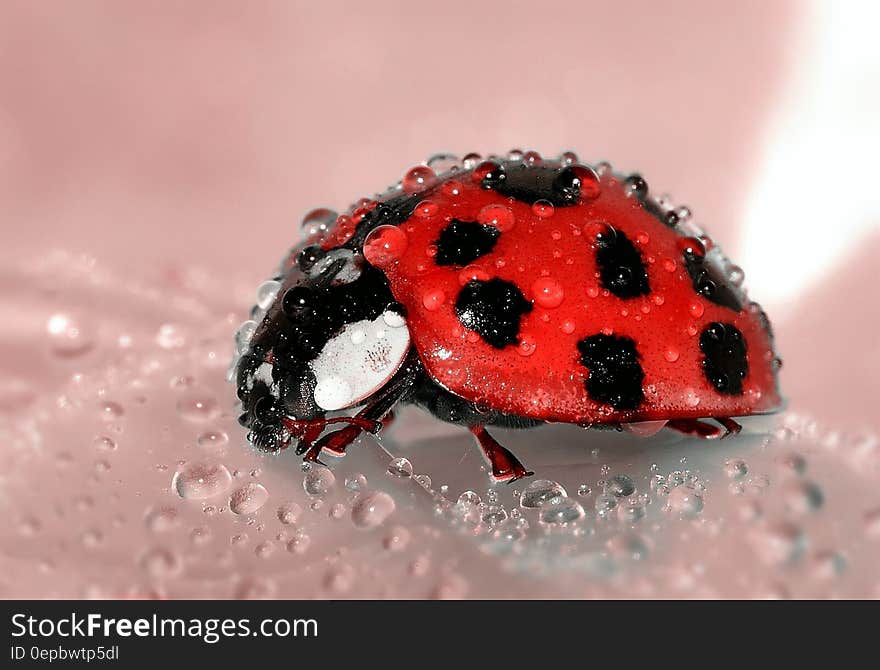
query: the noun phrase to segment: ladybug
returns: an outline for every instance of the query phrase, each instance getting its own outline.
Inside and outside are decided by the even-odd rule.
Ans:
[[[504,158],[468,156],[459,163],[443,157],[413,168],[384,194],[358,201],[342,216],[321,208],[306,215],[306,240],[285,256],[277,276],[260,287],[252,318],[237,331],[237,355],[230,370],[243,409],[239,419],[254,447],[276,453],[296,442],[296,452],[315,462],[325,450],[340,456],[363,431],[377,433],[399,402],[414,403],[444,421],[468,427],[480,445],[495,479],[511,481],[533,474],[487,432],[487,425],[526,429],[549,421],[650,433],[664,426],[691,436],[716,439],[741,430],[733,417],[772,412],[781,406],[772,331],[765,313],[741,289],[742,273],[692,221],[690,211],[651,194],[642,176],[616,174],[609,164],[586,165],[570,152],[550,161],[533,152],[513,151]]]

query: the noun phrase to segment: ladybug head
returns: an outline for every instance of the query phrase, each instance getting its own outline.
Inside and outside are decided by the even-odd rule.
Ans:
[[[257,328],[247,350],[237,364],[237,383],[243,411],[238,421],[250,431],[250,439],[255,446],[267,451],[279,451],[289,438],[284,427],[283,418],[306,421],[322,417],[329,412],[358,405],[384,386],[401,365],[409,349],[410,339],[402,307],[394,301],[384,275],[365,262],[359,252],[343,248],[325,251],[317,247],[308,247],[300,252],[298,263],[288,269],[280,291]]]

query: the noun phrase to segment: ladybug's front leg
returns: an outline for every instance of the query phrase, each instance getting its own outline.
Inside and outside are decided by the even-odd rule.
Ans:
[[[499,481],[505,481],[509,483],[534,474],[533,472],[527,470],[511,452],[500,444],[488,433],[482,424],[469,427],[482,449],[492,468],[492,476]]]
[[[354,417],[344,419],[350,424],[344,429],[327,434],[316,443],[300,449],[298,453],[305,451],[304,461],[317,461],[321,451],[325,449],[338,456],[344,455],[346,448],[364,431],[375,433],[382,429],[385,418],[390,415],[395,404],[401,400],[413,387],[421,370],[420,365],[414,355],[411,355],[409,362],[402,367],[391,381]]]

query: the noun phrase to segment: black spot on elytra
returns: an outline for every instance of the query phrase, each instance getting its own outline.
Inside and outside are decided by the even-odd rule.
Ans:
[[[596,237],[596,259],[603,287],[619,298],[626,299],[648,294],[650,290],[646,267],[639,252],[623,232],[610,228]]]
[[[739,395],[743,393],[742,382],[748,373],[748,363],[746,353],[746,343],[740,331],[730,323],[712,322],[701,333],[699,343],[700,348],[704,355],[703,370],[706,377],[719,393],[727,395]]]
[[[435,260],[438,265],[467,265],[478,258],[491,252],[495,245],[500,234],[498,227],[471,221],[464,221],[453,219],[440,233],[439,237],[436,241],[437,252]]]
[[[640,357],[633,339],[621,336],[598,334],[580,340],[577,344],[581,357],[581,363],[590,371],[584,386],[591,399],[597,402],[610,405],[616,410],[634,410],[642,403],[644,396],[642,386],[644,374],[639,361]]]
[[[510,161],[503,164],[503,179],[495,179],[489,185],[484,178],[483,185],[494,190],[503,195],[532,205],[539,200],[547,200],[557,207],[575,206],[579,200],[579,184],[571,167],[562,167],[558,165],[529,165],[518,162]]]
[[[487,281],[473,280],[467,283],[460,291],[455,305],[455,309],[461,323],[467,328],[476,332],[490,345],[499,349],[518,342],[518,335],[522,316],[531,311],[532,307],[515,284],[496,278]]]
[[[742,305],[736,292],[717,265],[708,261],[704,255],[696,253],[687,248],[684,252],[684,261],[686,269],[691,278],[694,290],[707,299],[716,304],[738,312],[742,309]]]

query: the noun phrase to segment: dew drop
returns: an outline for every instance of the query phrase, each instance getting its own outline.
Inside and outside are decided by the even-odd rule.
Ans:
[[[555,214],[555,207],[549,200],[539,199],[532,206],[532,212],[538,217],[542,219],[547,219],[551,217]]]
[[[507,542],[522,542],[526,537],[526,531],[520,521],[515,519],[510,519],[498,526],[493,533],[493,538]]]
[[[362,493],[352,507],[351,517],[355,526],[366,529],[379,526],[395,511],[395,504],[392,498],[387,493],[379,491]]]
[[[220,414],[220,407],[218,402],[204,391],[197,389],[192,389],[187,391],[177,402],[177,411],[181,417],[190,421],[198,422],[202,422],[214,419]]]
[[[269,308],[276,298],[281,288],[281,282],[274,280],[267,280],[258,286],[256,293],[256,303],[259,308],[265,310]]]
[[[736,480],[741,479],[747,475],[749,470],[746,462],[741,459],[729,459],[725,462],[724,469],[725,475],[730,479]]]
[[[251,482],[236,490],[230,497],[229,504],[230,511],[237,515],[252,514],[261,508],[267,502],[269,495],[267,489],[261,484]]]
[[[458,157],[452,154],[444,153],[439,153],[431,156],[427,161],[427,165],[438,175],[455,170],[459,169],[460,161]]]
[[[49,336],[51,349],[54,354],[63,358],[73,358],[85,354],[93,348],[95,343],[94,338],[88,333],[83,328],[73,317],[67,314],[58,313],[49,317],[46,325],[46,329]]]
[[[699,495],[697,491],[689,486],[682,485],[674,487],[670,492],[667,499],[668,510],[683,517],[695,517],[701,512],[704,506],[703,498]]]
[[[326,208],[318,208],[312,210],[306,214],[302,221],[301,227],[306,238],[312,242],[318,242],[326,237],[331,227],[336,222],[338,214],[334,211]]]
[[[535,337],[526,333],[520,335],[518,346],[516,350],[519,355],[526,357],[530,356],[535,352],[537,345],[537,341]]]
[[[274,554],[275,550],[275,545],[270,541],[265,541],[260,543],[255,547],[254,551],[255,555],[259,558],[266,559],[270,557]]]
[[[550,309],[558,307],[563,301],[565,296],[563,287],[559,282],[550,277],[541,277],[534,281],[531,287],[535,303],[542,307]]]
[[[530,483],[523,491],[520,497],[520,506],[524,508],[538,508],[554,498],[566,498],[567,494],[564,488],[558,483],[551,480],[539,479]]]
[[[295,502],[289,501],[280,506],[277,511],[277,517],[284,525],[292,525],[296,523],[302,513],[302,507]]]
[[[497,204],[490,204],[482,208],[478,214],[477,218],[478,222],[484,225],[492,225],[502,232],[506,232],[512,229],[515,223],[515,218],[511,209],[503,205]]]
[[[436,215],[439,210],[439,205],[435,202],[431,200],[424,200],[417,205],[413,213],[416,218],[429,218]]]
[[[274,598],[276,593],[277,588],[275,582],[270,580],[257,577],[248,577],[240,582],[235,590],[234,597],[240,600],[266,600]]]
[[[482,162],[474,168],[471,176],[472,180],[479,183],[484,188],[489,189],[494,188],[502,184],[506,179],[506,173],[503,166],[499,163],[495,161],[490,160]]]
[[[190,541],[195,545],[203,545],[208,543],[213,535],[208,527],[196,527],[189,533]]]
[[[633,480],[627,475],[620,474],[611,477],[605,482],[604,490],[612,494],[617,497],[627,497],[631,495],[635,492],[635,486]]]
[[[103,451],[114,451],[117,449],[117,445],[115,441],[111,438],[107,436],[98,436],[93,440],[93,444],[98,450]]]
[[[444,303],[446,299],[445,293],[440,289],[430,289],[424,293],[422,297],[422,302],[425,309],[432,312],[438,310]]]
[[[573,499],[563,496],[557,496],[548,500],[542,505],[539,520],[542,524],[553,526],[564,526],[575,522],[583,518],[585,513],[580,503]]]
[[[109,422],[117,419],[124,415],[125,411],[121,404],[113,401],[101,401],[98,406],[100,418]]]
[[[634,523],[642,519],[646,514],[646,505],[645,500],[638,498],[627,499],[620,503],[617,509],[617,515],[619,520],[626,523]]]
[[[742,286],[745,278],[745,274],[742,268],[738,266],[734,265],[728,269],[728,278],[731,283],[735,286]]]
[[[240,355],[245,354],[249,349],[251,341],[258,326],[257,322],[253,320],[249,320],[242,323],[236,332],[235,337],[236,352]]]
[[[383,225],[372,230],[367,236],[364,242],[363,249],[364,258],[371,264],[379,268],[385,268],[402,258],[408,246],[408,239],[406,234],[399,226]]]
[[[311,538],[305,534],[299,534],[289,541],[286,546],[288,552],[299,555],[304,554],[308,549],[311,543]]]
[[[410,531],[401,526],[395,526],[390,528],[387,534],[383,537],[382,544],[385,549],[389,551],[396,552],[403,551],[409,544],[411,537]]]
[[[617,497],[611,493],[603,492],[596,497],[594,506],[597,516],[604,518],[608,517],[613,510],[617,507],[618,503]]]
[[[150,531],[157,532],[165,532],[174,529],[180,525],[180,517],[177,509],[169,506],[158,506],[149,509],[145,515],[145,524]]]
[[[228,437],[226,433],[222,431],[207,431],[200,434],[197,439],[197,443],[200,447],[213,448],[220,447],[228,443]]]
[[[226,491],[232,483],[232,476],[224,464],[205,462],[197,462],[185,466],[174,475],[172,482],[172,486],[182,498],[193,500],[204,500],[218,495]]]
[[[408,478],[412,476],[413,472],[413,467],[410,461],[405,458],[395,458],[388,466],[387,471],[390,475],[401,478]]]
[[[470,170],[474,168],[483,158],[480,154],[472,152],[468,154],[465,154],[461,161],[461,166],[466,170]]]
[[[445,195],[455,197],[460,196],[464,188],[463,184],[459,181],[455,180],[450,180],[443,183],[441,187],[441,192]]]
[[[327,467],[319,465],[313,465],[306,473],[303,479],[303,487],[305,492],[310,496],[321,497],[325,496],[335,485],[335,475]]]
[[[355,474],[345,479],[344,485],[346,490],[353,492],[360,492],[366,490],[367,484],[368,484],[367,479],[363,474]]]
[[[476,492],[468,490],[462,493],[459,497],[457,503],[458,506],[464,508],[469,508],[477,506],[481,503],[481,498]]]
[[[487,527],[492,528],[508,519],[508,514],[506,510],[502,505],[491,504],[485,506],[482,511],[481,520]]]
[[[689,407],[697,407],[701,401],[699,395],[692,389],[686,389],[684,398],[685,404]]]
[[[655,421],[647,421],[624,423],[621,427],[628,432],[641,437],[649,437],[655,435],[666,426],[667,422],[666,420],[659,420]]]
[[[412,194],[417,193],[433,185],[436,181],[436,174],[430,167],[424,166],[415,166],[406,172],[402,180],[402,186],[405,193]]]
[[[150,575],[157,578],[168,578],[176,576],[181,572],[183,565],[181,558],[175,553],[163,547],[155,547],[148,550],[141,556],[140,561],[141,567]]]

